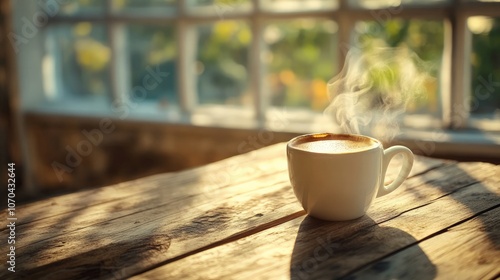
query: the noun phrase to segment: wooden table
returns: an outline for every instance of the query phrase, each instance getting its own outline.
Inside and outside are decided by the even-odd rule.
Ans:
[[[101,278],[164,279],[319,279],[343,278],[348,279],[493,279],[500,276],[500,166],[484,163],[462,163],[417,157],[410,177],[397,191],[376,200],[365,217],[347,222],[327,222],[308,217],[295,198],[289,183],[284,143],[198,168],[176,173],[163,174],[93,190],[47,199],[17,208],[16,239],[16,272],[0,271],[0,279],[92,279]],[[398,171],[396,162],[388,171],[390,179]],[[5,257],[8,250],[4,238],[1,254]]]

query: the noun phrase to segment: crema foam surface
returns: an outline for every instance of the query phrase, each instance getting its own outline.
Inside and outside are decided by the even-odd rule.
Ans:
[[[324,140],[305,142],[299,143],[293,146],[296,148],[303,150],[320,153],[329,153],[333,154],[351,152],[357,152],[371,149],[377,145],[377,143],[373,141],[361,141],[342,139],[336,139],[332,140]]]

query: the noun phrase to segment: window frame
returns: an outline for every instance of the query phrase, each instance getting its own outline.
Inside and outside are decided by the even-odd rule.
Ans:
[[[249,69],[250,87],[254,102],[252,118],[248,127],[269,128],[268,109],[270,108],[265,95],[264,81],[265,77],[264,67],[259,58],[265,46],[262,37],[264,23],[269,20],[280,19],[318,17],[334,20],[340,26],[337,32],[338,42],[337,56],[338,60],[337,70],[342,68],[346,53],[341,44],[350,46],[351,33],[357,20],[374,20],[374,15],[382,15],[405,19],[426,19],[443,20],[445,31],[441,76],[443,80],[440,90],[442,96],[440,124],[438,128],[453,131],[467,129],[478,129],[494,132],[500,132],[500,125],[498,121],[479,120],[471,118],[467,96],[471,96],[470,87],[472,80],[469,63],[472,39],[467,27],[467,18],[471,16],[481,16],[500,17],[500,2],[469,2],[453,0],[431,5],[404,5],[400,8],[384,8],[371,10],[349,6],[348,0],[339,0],[337,9],[322,11],[310,10],[282,13],[261,9],[261,0],[251,0],[252,11],[244,12],[205,15],[188,13],[186,0],[179,0],[177,4],[177,16],[167,15],[141,16],[128,13],[118,14],[114,12],[111,1],[106,1],[105,10],[102,16],[88,15],[57,15],[48,18],[48,22],[43,28],[60,23],[74,23],[83,21],[104,23],[107,30],[109,46],[112,51],[110,70],[111,84],[110,99],[126,102],[128,89],[123,81],[127,80],[127,72],[126,61],[121,41],[122,39],[119,30],[124,24],[132,22],[147,23],[175,23],[178,53],[177,61],[178,79],[178,96],[181,116],[176,118],[191,122],[199,113],[191,63],[196,48],[189,42],[191,36],[195,36],[193,29],[195,24],[225,20],[244,20],[248,22],[252,33],[252,39],[249,54]],[[218,125],[216,121],[210,125]],[[248,116],[247,112],[242,115]],[[215,110],[220,110],[220,106]]]

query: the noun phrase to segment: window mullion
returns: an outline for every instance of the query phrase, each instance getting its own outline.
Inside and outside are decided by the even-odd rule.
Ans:
[[[177,38],[179,77],[179,97],[181,109],[184,114],[191,114],[197,102],[196,87],[196,72],[193,65],[196,58],[195,45],[196,47],[197,35],[196,30],[184,20],[179,20],[177,27]]]
[[[120,103],[128,101],[132,85],[130,81],[130,64],[126,54],[128,53],[127,46],[127,36],[124,24],[120,23],[112,23],[107,25],[110,32],[110,40],[113,51],[112,56],[112,63],[111,67],[112,71],[113,96],[113,100]]]
[[[452,127],[452,104],[454,104],[453,99],[454,98],[453,94],[455,85],[453,83],[453,75],[455,75],[455,67],[458,67],[458,61],[454,61],[453,55],[456,51],[453,45],[453,41],[455,37],[455,30],[457,22],[455,14],[451,18],[444,19],[444,41],[443,54],[440,72],[441,114],[441,128],[448,128]]]
[[[177,9],[180,16],[176,18],[177,27],[176,31],[178,58],[177,64],[178,74],[178,91],[181,110],[183,114],[189,117],[193,111],[197,102],[196,87],[196,78],[193,64],[196,56],[195,48],[197,39],[197,35],[196,31],[188,21],[186,16],[187,12],[187,4],[185,0],[178,1]]]
[[[357,48],[357,46],[351,46],[351,42],[350,37],[354,24],[354,22],[349,15],[349,9],[348,5],[347,0],[340,0],[339,9],[337,15],[334,19],[337,23],[339,28],[337,34],[338,38],[338,42],[337,44],[338,48],[338,52],[337,57],[338,61],[337,70],[341,71],[344,66],[345,60],[347,56],[348,51],[352,48]]]
[[[259,127],[265,127],[266,119],[265,113],[268,106],[267,102],[268,98],[264,87],[265,81],[265,73],[264,66],[261,60],[262,55],[265,51],[262,40],[262,13],[259,0],[252,0],[253,10],[250,18],[250,22],[252,37],[249,54],[250,82],[250,89],[253,95],[255,120],[256,120]]]
[[[53,67],[54,73],[42,73],[44,79],[49,75],[51,79],[55,84],[54,89],[54,96],[59,98],[64,96],[65,92],[64,85],[62,79],[62,67]],[[46,46],[53,60],[53,65],[61,65],[62,63],[61,61],[62,51],[60,47],[57,43],[56,35],[50,32],[47,32],[48,39],[48,43]],[[57,28],[55,31],[57,32]]]
[[[264,87],[265,81],[265,72],[263,64],[260,58],[261,58],[265,50],[262,40],[262,23],[260,15],[261,11],[260,8],[260,4],[258,0],[254,0],[254,12],[250,19],[252,38],[249,55],[250,77],[250,86],[254,102],[255,118],[259,127],[265,127],[266,118],[265,114],[268,106],[266,91]]]
[[[468,99],[466,95],[470,88],[470,68],[467,62],[469,61],[470,56],[471,40],[470,35],[467,29],[467,18],[465,14],[455,9],[455,20],[453,28],[453,35],[452,44],[453,44],[451,65],[452,71],[452,88],[450,96],[450,100],[451,104],[449,109],[451,117],[449,127],[457,129],[464,128],[467,126],[469,115],[469,105],[467,101]]]
[[[109,97],[113,104],[119,104],[126,101],[126,93],[127,89],[125,87],[127,79],[123,75],[123,71],[126,71],[124,63],[125,59],[122,46],[124,46],[122,30],[117,26],[115,26],[112,20],[112,5],[111,1],[106,1],[104,23],[105,21],[109,44],[111,51],[111,58],[109,70],[111,85],[111,92]]]

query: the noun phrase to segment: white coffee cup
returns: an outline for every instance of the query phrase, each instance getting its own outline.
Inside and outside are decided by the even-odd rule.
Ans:
[[[384,150],[381,142],[373,138],[360,135],[322,133],[320,134],[309,134],[296,137],[288,142],[287,147],[288,168],[291,183],[295,194],[305,210],[309,215],[323,220],[338,221],[355,219],[364,215],[375,197],[380,197],[393,191],[400,186],[410,173],[414,158],[411,150],[403,146],[393,146]],[[388,185],[384,186],[384,180],[388,165],[392,158],[398,154],[402,154],[404,159],[399,173],[395,180]]]

